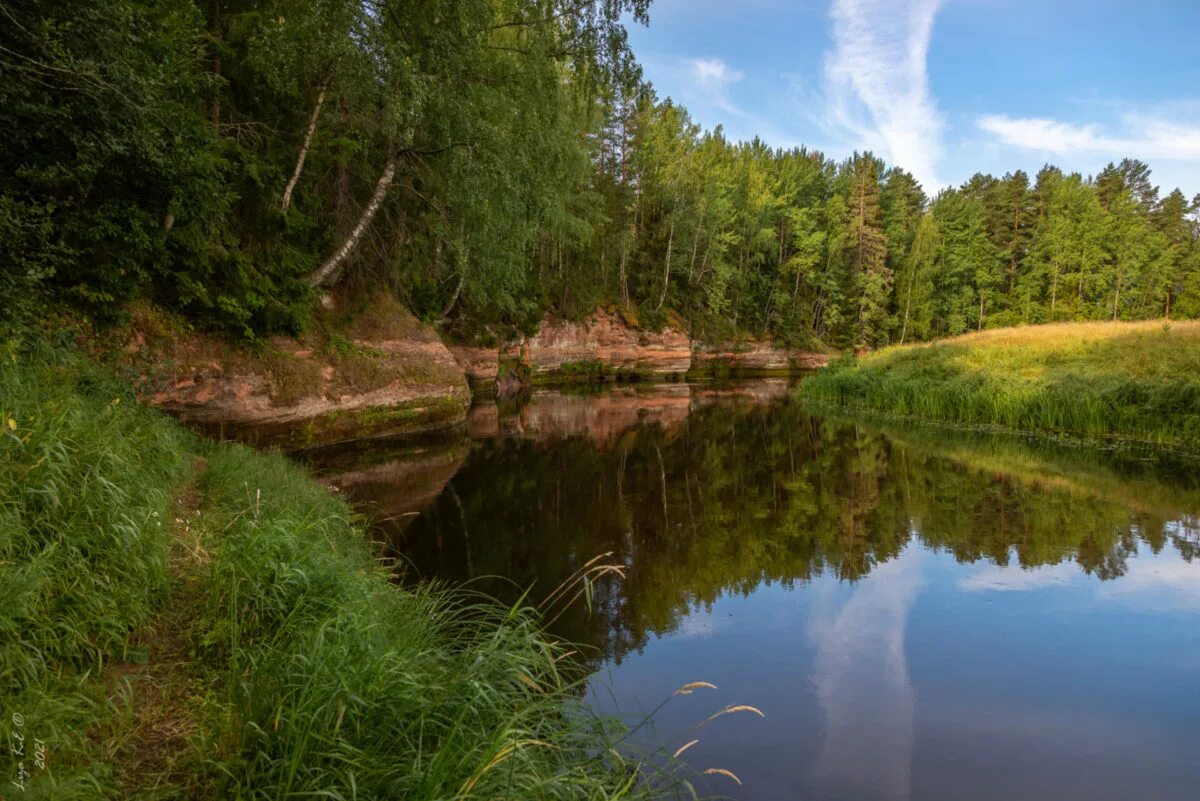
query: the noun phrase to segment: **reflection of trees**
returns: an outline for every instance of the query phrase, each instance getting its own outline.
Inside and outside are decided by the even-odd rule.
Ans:
[[[425,574],[459,581],[487,576],[510,576],[515,585],[484,579],[479,588],[509,599],[531,585],[535,601],[595,554],[608,551],[629,568],[626,580],[609,577],[593,588],[590,614],[582,603],[569,608],[554,627],[573,640],[597,645],[600,655],[617,657],[642,645],[649,633],[669,633],[691,606],[710,604],[723,594],[748,594],[763,582],[799,583],[826,571],[852,581],[898,555],[914,532],[926,545],[949,552],[961,561],[987,560],[1033,566],[1072,560],[1103,579],[1120,575],[1141,538],[1160,549],[1169,538],[1187,548],[1182,527],[1168,521],[1196,508],[1197,490],[1141,475],[1143,506],[1110,490],[1135,480],[1104,466],[1094,452],[1076,451],[1062,468],[1024,444],[1012,442],[998,450],[992,439],[984,448],[955,435],[889,436],[858,424],[817,420],[788,405],[770,410],[718,406],[698,412],[668,433],[653,425],[630,430],[614,448],[599,450],[579,439],[544,446],[526,441],[480,442],[439,500],[395,544]]]

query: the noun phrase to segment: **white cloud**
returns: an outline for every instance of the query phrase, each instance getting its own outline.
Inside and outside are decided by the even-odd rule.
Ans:
[[[934,19],[942,0],[834,0],[831,11],[835,47],[826,60],[827,93],[834,125],[858,137],[860,146],[880,152],[888,161],[913,173],[929,192],[940,187],[935,167],[940,156],[943,122],[929,90],[927,56]]]
[[[1200,160],[1200,124],[1182,123],[1176,120],[1129,114],[1122,118],[1124,132],[1119,135],[1109,134],[1096,124],[1078,124],[1043,118],[1017,118],[999,114],[981,116],[977,121],[977,126],[1003,143],[1015,147],[1062,155],[1088,153],[1119,157],[1171,160]]]
[[[707,97],[715,107],[735,116],[746,117],[751,116],[733,102],[728,89],[744,77],[742,72],[733,69],[720,58],[696,58],[688,60],[687,65],[688,75],[696,93]]]
[[[722,88],[739,81],[744,77],[741,72],[730,68],[724,61],[718,58],[707,59],[697,58],[690,61],[691,72],[698,83],[705,89]]]

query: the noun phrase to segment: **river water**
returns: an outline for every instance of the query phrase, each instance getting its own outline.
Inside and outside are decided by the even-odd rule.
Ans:
[[[586,646],[592,706],[635,723],[670,698],[637,736],[638,747],[674,749],[696,738],[683,757],[698,770],[721,767],[740,778],[701,774],[698,789],[739,799],[832,801],[1140,799],[1194,801],[1200,793],[1200,465],[1181,457],[1063,445],[1016,437],[812,415],[793,401],[786,382],[766,381],[717,388],[676,384],[581,395],[541,392],[524,404],[483,405],[472,411],[469,440],[434,445],[368,443],[315,458],[317,469],[373,518],[378,537],[418,575],[465,583],[508,601],[527,589],[536,602],[597,554],[624,570],[602,576],[552,624],[554,632]],[[752,705],[764,715],[745,710],[702,721],[727,705]],[[695,680],[717,685],[672,697],[675,688]]]

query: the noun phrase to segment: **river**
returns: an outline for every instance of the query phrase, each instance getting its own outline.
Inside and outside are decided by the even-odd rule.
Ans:
[[[672,751],[696,739],[681,757],[697,770],[724,768],[739,778],[700,774],[697,789],[739,799],[823,801],[1143,799],[1193,801],[1200,788],[1200,464],[1168,454],[1104,450],[1024,438],[811,414],[795,402],[784,380],[714,387],[671,384],[580,394],[541,391],[524,403],[485,404],[472,409],[469,438],[449,443],[371,442],[306,456],[311,465],[371,517],[376,535],[413,575],[464,583],[509,602],[526,590],[536,603],[596,555],[621,570],[604,572],[551,625],[553,632],[585,646],[592,708],[636,722],[668,700],[633,740],[638,748]],[[716,685],[673,696],[674,689],[697,680]],[[729,704],[755,707],[708,719]]]

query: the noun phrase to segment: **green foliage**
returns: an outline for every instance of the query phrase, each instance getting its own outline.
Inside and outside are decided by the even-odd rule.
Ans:
[[[853,361],[839,361],[801,384],[801,396],[891,414],[955,423],[997,425],[1028,431],[1153,442],[1194,451],[1200,446],[1200,323],[1158,324],[1079,323],[988,331],[929,345],[889,348]]]
[[[866,153],[836,164],[815,151],[729,141],[721,129],[705,132],[676,104],[642,81],[621,21],[645,22],[648,0],[219,0],[196,4],[151,0],[9,2],[0,5],[0,136],[6,144],[0,179],[0,232],[10,255],[0,288],[11,300],[0,313],[14,319],[65,301],[111,319],[128,299],[147,297],[239,337],[298,331],[307,324],[316,280],[394,294],[419,316],[468,338],[484,330],[529,330],[548,309],[573,318],[614,301],[654,323],[673,313],[704,339],[768,334],[792,345],[866,348],[1019,322],[1192,316],[1200,312],[1200,205],[1176,191],[1161,198],[1146,164],[1127,159],[1089,179],[1047,167],[1037,175],[978,176],[930,201],[913,176]],[[921,270],[934,270],[932,293],[908,291],[919,222],[931,212],[941,236],[923,243]]]

